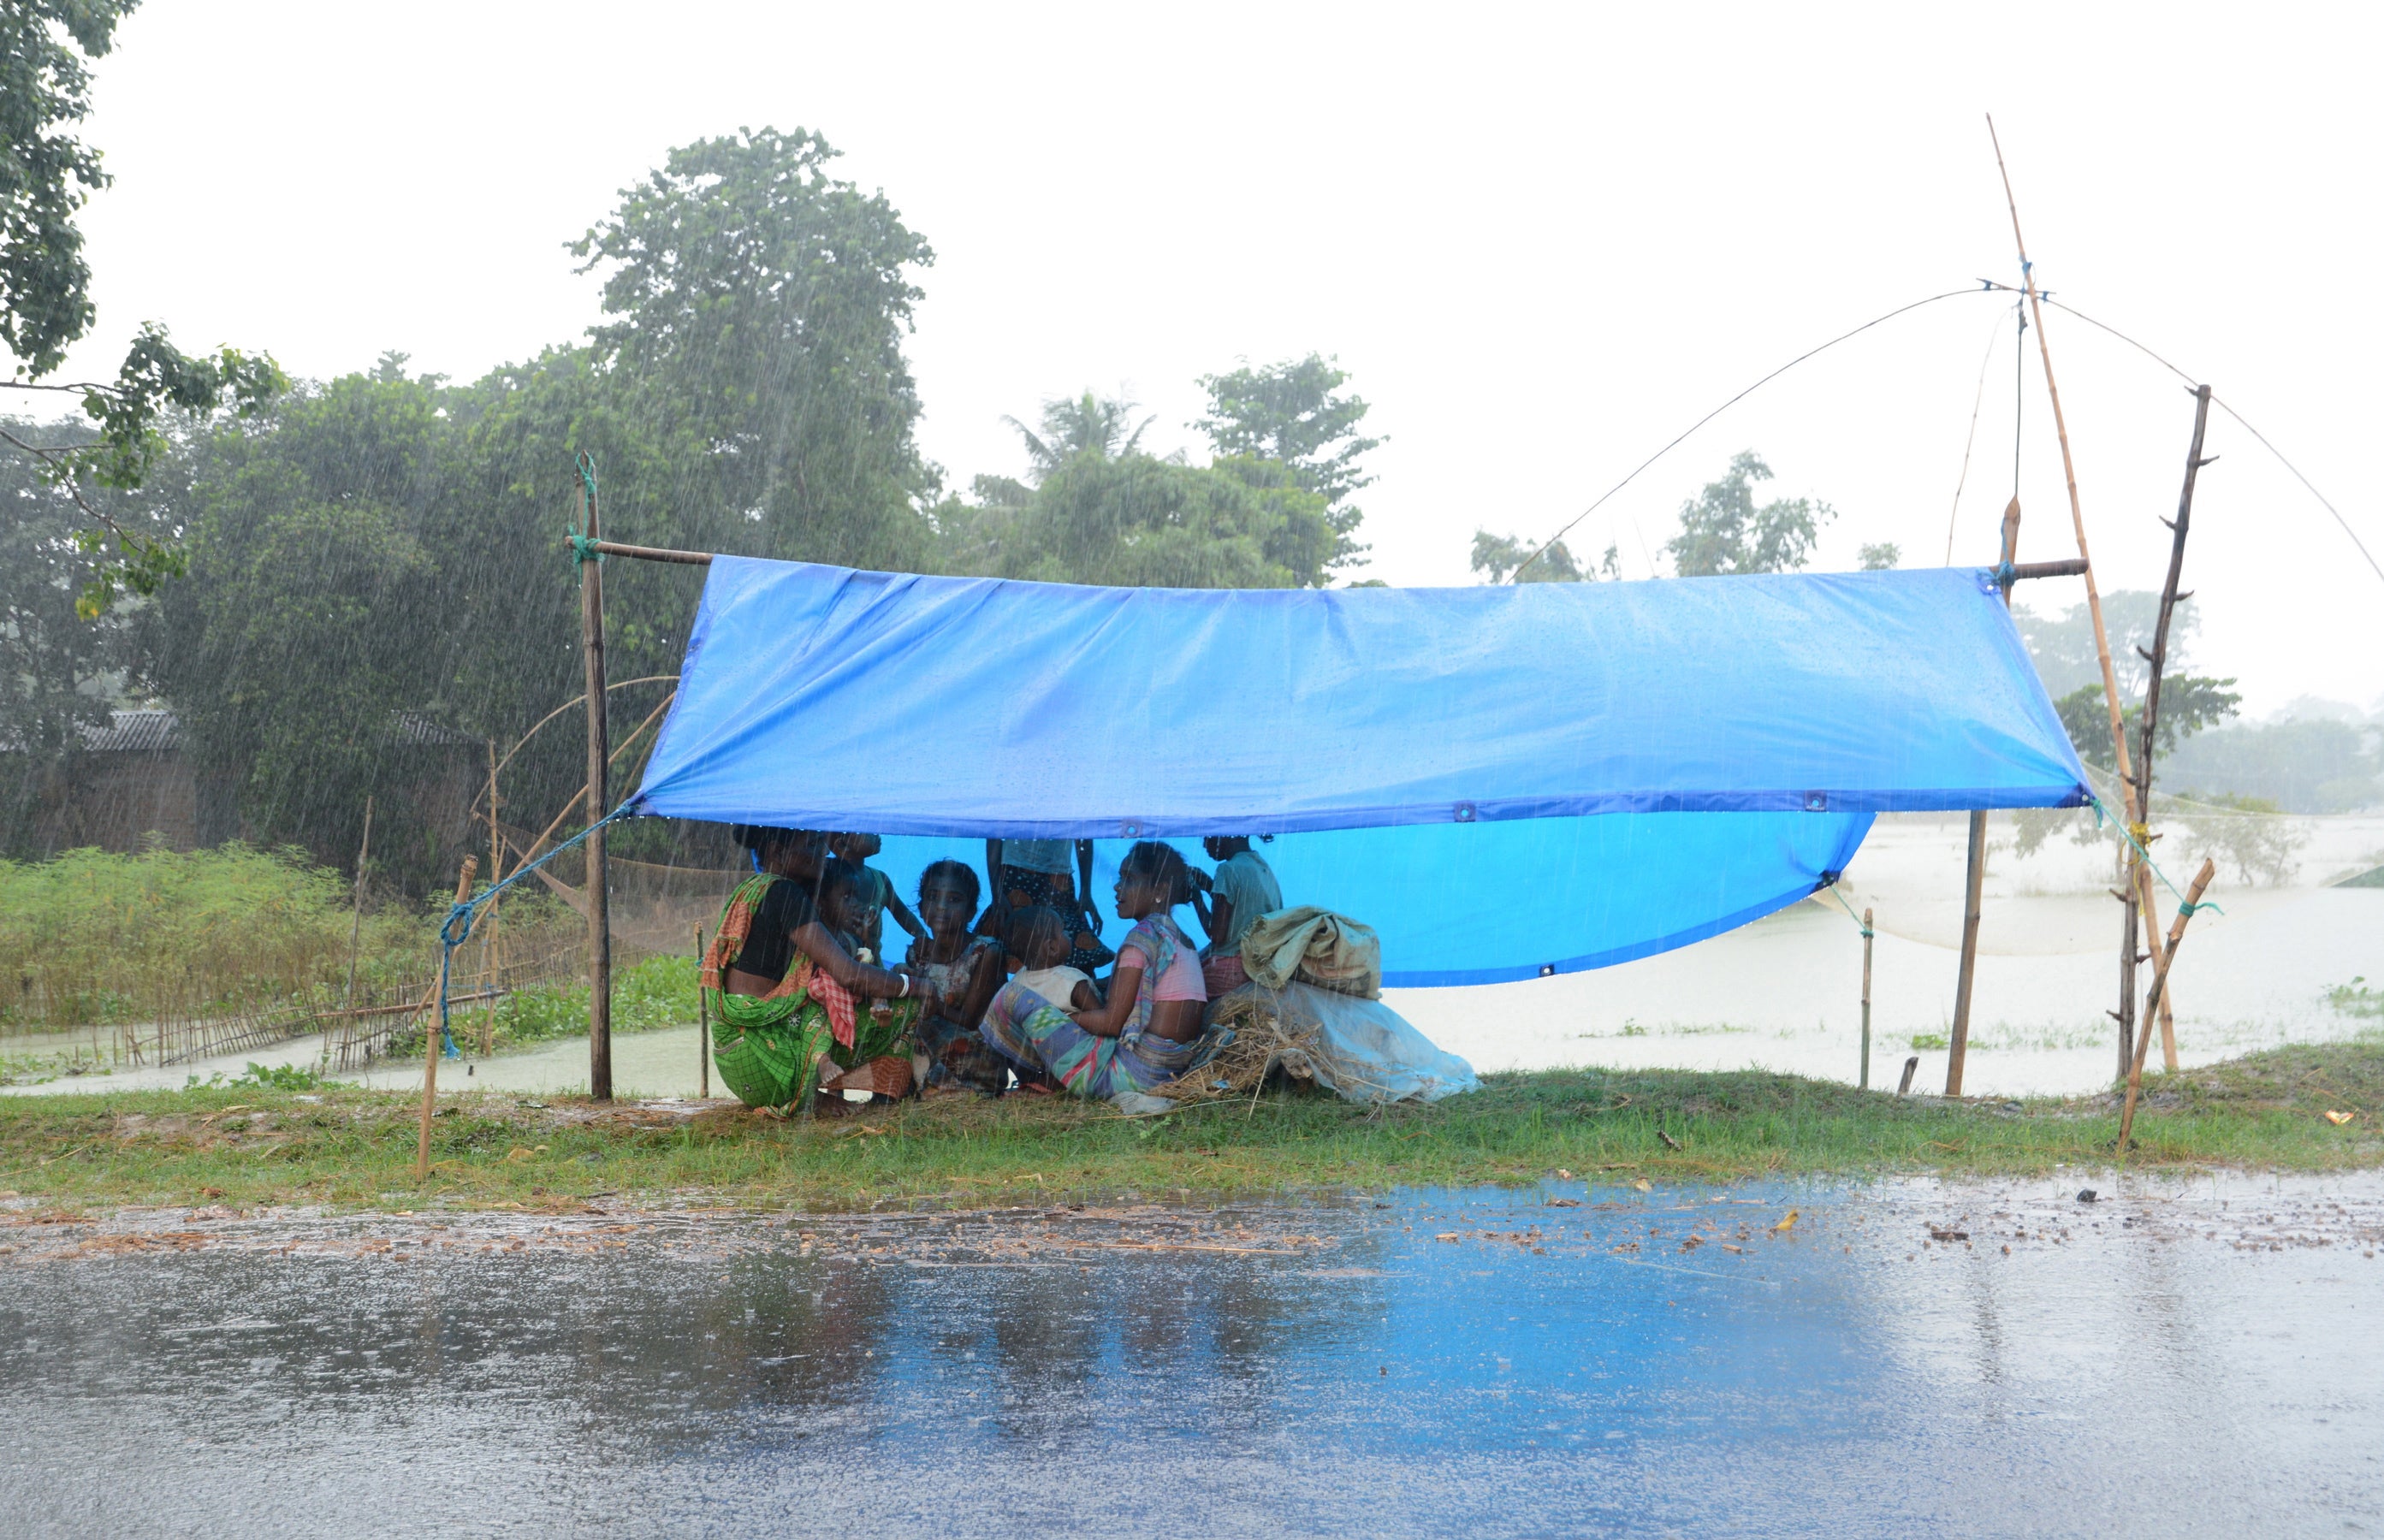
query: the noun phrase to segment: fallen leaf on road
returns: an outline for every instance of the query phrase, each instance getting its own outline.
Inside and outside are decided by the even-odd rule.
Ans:
[[[2330,1124],[2339,1126],[2347,1124],[2353,1121],[2354,1114],[2349,1112],[2328,1111],[2324,1115]]]
[[[1798,1211],[1791,1209],[1784,1217],[1771,1228],[1775,1231],[1787,1231],[1793,1229],[1798,1219]]]
[[[1634,1181],[1633,1186],[1636,1190],[1644,1192],[1651,1190],[1652,1185],[1648,1180],[1642,1178]]]
[[[1454,1232],[1438,1233],[1434,1237],[1435,1241],[1453,1243],[1457,1242],[1459,1238],[1459,1233]]]

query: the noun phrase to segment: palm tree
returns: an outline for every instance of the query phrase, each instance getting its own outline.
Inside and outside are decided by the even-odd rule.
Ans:
[[[1038,481],[1078,454],[1089,453],[1102,459],[1113,459],[1134,453],[1155,415],[1130,426],[1130,419],[1140,404],[1122,396],[1100,397],[1088,388],[1079,398],[1051,398],[1043,402],[1039,434],[1012,416],[1002,418],[1022,434],[1030,460],[1030,479]]]

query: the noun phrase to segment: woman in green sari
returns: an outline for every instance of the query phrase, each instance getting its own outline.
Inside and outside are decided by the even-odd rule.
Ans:
[[[712,1011],[713,1051],[725,1085],[749,1106],[779,1107],[805,1103],[813,1090],[860,1089],[898,1096],[909,1087],[910,1030],[934,992],[923,975],[859,963],[834,935],[819,912],[819,885],[828,859],[826,834],[739,825],[733,832],[739,844],[751,851],[757,869],[729,898],[702,969],[701,985]]]

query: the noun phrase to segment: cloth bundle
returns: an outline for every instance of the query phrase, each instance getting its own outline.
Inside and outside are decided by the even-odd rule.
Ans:
[[[1262,915],[1245,932],[1240,948],[1243,964],[1250,980],[1273,989],[1282,989],[1295,981],[1371,1000],[1381,998],[1381,946],[1375,931],[1354,919],[1317,906],[1303,905]]]

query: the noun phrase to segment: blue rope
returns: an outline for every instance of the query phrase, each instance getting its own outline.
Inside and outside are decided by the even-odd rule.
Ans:
[[[531,863],[525,863],[504,879],[494,883],[468,900],[453,903],[441,927],[441,952],[439,994],[439,1028],[447,1057],[460,1057],[450,1036],[448,994],[453,951],[469,938],[479,912],[503,892],[611,824],[632,815],[633,799]]]
[[[2191,902],[2153,859],[2145,846],[2138,841],[2125,822],[2114,815],[2111,822],[2125,841],[2180,902],[2179,914],[2189,916],[2200,911],[2205,910],[2223,914],[2225,911],[2215,901]],[[2098,828],[2102,824],[2105,808],[2099,798],[2091,798],[2090,801],[2096,811]]]

